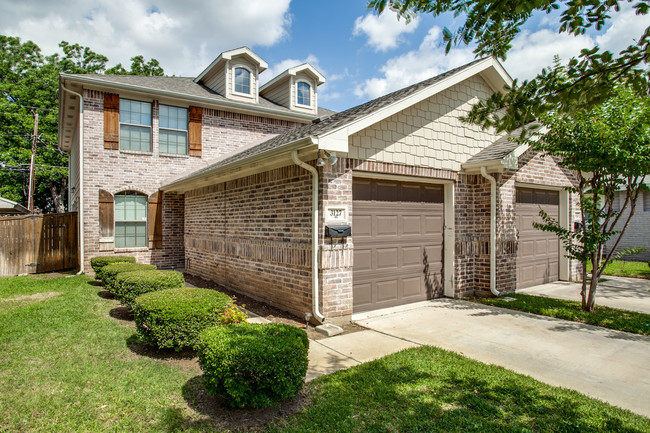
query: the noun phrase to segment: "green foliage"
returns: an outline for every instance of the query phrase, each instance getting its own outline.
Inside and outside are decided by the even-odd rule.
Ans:
[[[635,211],[638,197],[646,187],[644,183],[645,176],[650,174],[650,97],[640,98],[628,89],[616,88],[617,95],[602,104],[589,110],[580,110],[571,115],[551,114],[542,116],[539,121],[546,129],[526,141],[534,148],[555,157],[559,165],[575,174],[578,183],[569,191],[578,194],[583,228],[562,227],[558,221],[540,211],[544,223],[536,223],[535,227],[558,235],[568,252],[568,256],[583,263],[582,273],[583,285],[582,289],[583,307],[587,312],[593,310],[598,280],[604,268],[613,257]],[[599,264],[589,277],[586,271],[587,262]],[[610,239],[614,239],[609,253],[603,256],[603,247]],[[619,208],[615,206],[615,194],[621,194],[625,197]]]
[[[239,407],[264,407],[272,405],[281,400],[296,397],[302,388],[308,365],[308,353],[309,341],[304,330],[293,326],[281,324],[234,324],[226,326],[219,326],[207,329],[200,334],[198,343],[199,363],[204,372],[205,385],[209,393],[224,396],[229,405]]]
[[[86,47],[62,41],[59,45],[64,54],[44,55],[36,44],[31,41],[22,42],[18,37],[0,35],[0,196],[19,202],[23,205],[27,204],[29,173],[35,113],[39,115],[35,178],[35,208],[46,212],[64,212],[66,208],[68,172],[68,156],[58,149],[58,127],[59,73],[81,74],[105,72],[108,58]],[[155,58],[146,63],[141,56],[135,56],[131,71],[126,73],[145,75],[162,75],[163,71]]]
[[[115,286],[116,290],[114,293],[123,305],[132,306],[137,297],[146,293],[163,290],[181,288],[185,286],[184,278],[182,273],[176,271],[166,270],[155,270],[155,266],[153,270],[144,269],[120,274],[115,277]]]
[[[95,273],[96,280],[102,280],[101,269],[105,266],[116,263],[136,263],[135,257],[129,256],[99,256],[91,259],[90,263]]]
[[[178,288],[148,293],[136,298],[133,304],[134,316],[138,334],[145,341],[162,349],[172,349],[179,350],[188,349],[193,347],[200,332],[210,327],[220,324],[220,318],[224,312],[232,308],[232,299],[225,294],[214,290],[197,288]]]
[[[650,315],[642,313],[601,306],[597,306],[593,312],[587,312],[583,311],[579,302],[520,294],[509,294],[508,297],[514,298],[516,301],[507,301],[502,298],[494,298],[476,299],[476,301],[485,304],[528,312],[593,325],[637,334],[650,335]]]
[[[614,95],[611,83],[625,83],[639,95],[648,95],[649,77],[647,65],[650,59],[650,27],[646,27],[642,35],[617,55],[607,51],[601,51],[599,47],[584,47],[579,57],[570,59],[561,77],[551,69],[542,70],[534,79],[520,83],[515,80],[507,93],[495,94],[484,103],[476,104],[468,115],[469,120],[485,127],[494,126],[500,131],[516,129],[550,111],[570,113],[577,109],[590,108],[603,102]],[[623,2],[618,0],[577,2],[569,0],[536,0],[521,2],[506,2],[498,0],[476,0],[472,1],[450,0],[435,1],[429,0],[369,0],[367,6],[381,13],[388,5],[408,20],[420,12],[437,16],[450,11],[463,22],[458,29],[452,30],[445,28],[443,34],[447,52],[456,44],[477,44],[474,51],[477,56],[495,56],[504,60],[511,47],[513,39],[520,33],[523,25],[536,13],[559,14],[558,32],[579,36],[592,27],[599,31],[608,24],[613,13],[618,12],[622,3],[632,3],[637,15],[645,15],[649,13],[650,3],[646,0]]]
[[[163,76],[164,72],[158,61],[155,59],[145,62],[144,57],[140,55],[131,58],[132,63],[130,72],[124,69],[121,64],[119,64],[105,71],[105,75],[133,75],[156,76]]]
[[[218,321],[220,325],[227,325],[239,323],[247,323],[248,314],[244,309],[240,307],[235,304],[233,304],[225,310],[219,317]]]
[[[154,265],[118,262],[104,266],[101,271],[102,278],[101,279],[103,286],[112,293],[117,296],[120,287],[117,284],[117,276],[122,273],[138,271],[155,270],[156,266]]]

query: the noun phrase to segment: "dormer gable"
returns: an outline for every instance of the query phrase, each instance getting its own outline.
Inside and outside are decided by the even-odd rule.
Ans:
[[[205,70],[195,78],[195,82],[201,84],[231,100],[252,103],[259,103],[259,93],[258,88],[259,74],[268,68],[267,63],[247,47],[243,47],[221,53]]]
[[[318,110],[317,87],[325,83],[326,80],[324,76],[310,64],[306,63],[301,65],[290,68],[280,74],[265,84],[260,89],[260,95],[276,103],[294,111],[312,114],[316,114]]]

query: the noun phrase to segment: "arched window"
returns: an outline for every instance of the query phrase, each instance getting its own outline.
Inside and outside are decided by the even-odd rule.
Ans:
[[[114,194],[115,224],[115,248],[142,247],[147,247],[147,196],[135,191],[125,191]]]
[[[251,92],[251,75],[250,71],[244,68],[240,67],[236,67],[234,70],[234,90],[236,93],[240,93],[249,95]]]
[[[297,82],[297,99],[296,101],[297,105],[311,106],[311,87],[308,83],[304,82]]]

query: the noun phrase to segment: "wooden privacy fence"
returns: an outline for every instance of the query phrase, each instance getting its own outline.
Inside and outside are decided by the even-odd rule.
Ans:
[[[0,277],[56,271],[78,267],[78,216],[76,212],[69,213],[0,218]]]

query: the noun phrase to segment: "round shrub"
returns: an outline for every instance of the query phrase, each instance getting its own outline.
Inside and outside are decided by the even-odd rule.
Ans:
[[[297,396],[302,388],[308,365],[308,351],[309,341],[304,330],[290,325],[271,323],[273,324],[236,324],[208,328],[199,335],[197,346],[200,365],[203,371],[206,389],[214,395],[223,395],[229,405],[236,407],[264,407],[272,405],[281,400]]]
[[[116,263],[136,263],[135,257],[129,256],[99,256],[91,259],[90,263],[95,273],[96,280],[102,280],[102,268],[108,265]]]
[[[166,270],[138,270],[138,271],[119,274],[116,278],[115,284],[116,288],[115,295],[123,305],[132,306],[134,301],[137,297],[146,293],[163,290],[181,288],[185,286],[184,278],[182,273],[176,271]]]
[[[133,304],[134,316],[138,334],[149,343],[163,349],[174,348],[176,351],[193,347],[200,332],[207,328],[217,325],[220,317],[232,304],[232,299],[225,294],[214,290],[198,288],[180,288],[160,291],[145,294],[136,298]]]
[[[105,288],[114,294],[117,294],[118,287],[116,285],[116,276],[122,273],[135,271],[152,270],[156,270],[156,265],[128,263],[115,263],[106,266],[101,270],[102,278],[102,283]]]

